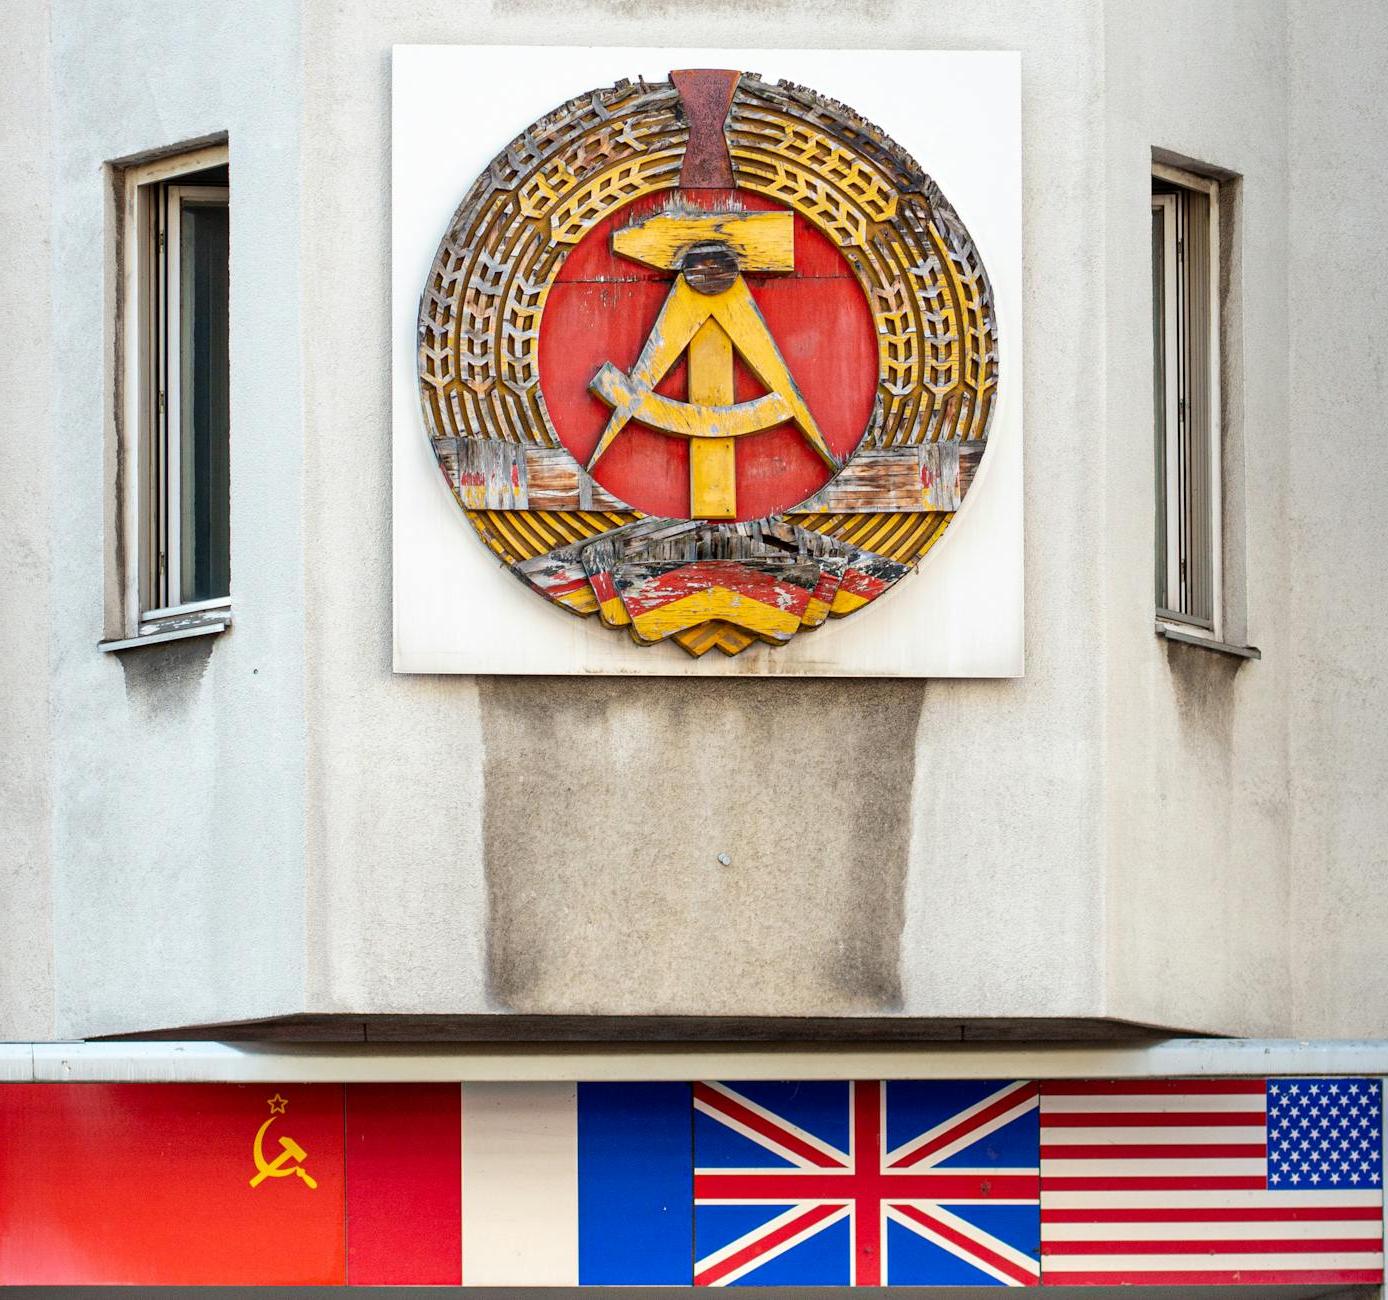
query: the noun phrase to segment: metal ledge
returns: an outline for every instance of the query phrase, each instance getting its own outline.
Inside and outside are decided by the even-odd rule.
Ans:
[[[1214,1039],[1172,1039],[1145,1045],[840,1046],[721,1044],[599,1044],[327,1045],[142,1042],[0,1044],[0,1081],[67,1082],[467,1082],[737,1079],[996,1079],[1326,1076],[1388,1076],[1388,1040],[1313,1041]]]
[[[1261,651],[1258,647],[1236,645],[1220,641],[1195,633],[1183,631],[1158,621],[1156,625],[1156,632],[1158,636],[1170,641],[1202,648],[1217,653],[1242,659],[1257,660],[1261,659]]]
[[[905,1016],[734,1016],[495,1013],[298,1013],[252,1020],[191,1023],[152,1029],[127,1028],[83,1035],[86,1041],[199,1041],[273,1043],[443,1044],[520,1042],[655,1043],[681,1044],[742,1042],[858,1044],[909,1043],[917,1045],[998,1042],[1039,1044],[1063,1041],[1091,1044],[1203,1036],[1186,1025],[1153,1026],[1099,1017],[1036,1017],[957,1019]]]
[[[215,618],[206,618],[160,628],[131,638],[100,641],[97,648],[104,652],[121,651],[195,637],[214,635],[227,630],[231,624],[230,614],[222,610]]]

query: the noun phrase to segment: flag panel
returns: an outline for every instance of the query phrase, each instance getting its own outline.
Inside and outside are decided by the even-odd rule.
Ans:
[[[1356,1284],[1382,1279],[1382,1127],[1379,1083],[1368,1079],[1295,1079],[1291,1080],[1203,1080],[1085,1081],[1045,1084],[1041,1104],[1041,1225],[1043,1276],[1047,1284]]]
[[[347,1257],[347,1282],[371,1285],[457,1285],[461,1280],[461,1144],[460,1088],[459,1084],[350,1084],[345,1094]]]
[[[1038,1086],[1003,1082],[393,1085],[8,1085],[0,1089],[0,1284],[457,1284],[480,1285],[903,1285],[1364,1284],[1382,1279],[1382,1126],[1379,1081],[1363,1079],[1056,1082]]]
[[[571,1083],[463,1084],[462,1193],[463,1283],[470,1286],[569,1286],[577,1284],[579,1249],[577,1086]]]
[[[695,1085],[695,1282],[700,1285],[1037,1285],[1038,1279],[1038,1166],[1037,1087],[1031,1083],[866,1082],[846,1083],[699,1083]]]
[[[343,1093],[341,1085],[95,1084],[10,1084],[0,1088],[0,1285],[331,1284],[344,1282]]]
[[[692,1278],[693,1205],[690,1085],[681,1083],[582,1083],[578,1087],[579,1283],[587,1285],[690,1285]]]

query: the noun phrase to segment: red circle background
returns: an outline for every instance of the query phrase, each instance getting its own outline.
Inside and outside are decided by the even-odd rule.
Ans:
[[[538,357],[541,389],[558,437],[580,463],[586,464],[609,417],[611,408],[588,391],[588,384],[607,360],[629,373],[670,290],[674,275],[620,257],[611,250],[611,232],[666,207],[670,190],[641,197],[599,223],[573,248],[550,289],[540,324]],[[858,446],[871,417],[878,374],[878,351],[872,316],[861,287],[838,249],[803,216],[794,216],[795,270],[791,275],[747,275],[748,286],[828,445],[842,461]],[[632,422],[618,436],[593,471],[595,480],[611,493],[646,513],[677,518],[690,517],[688,442]],[[737,439],[737,519],[756,519],[788,508],[816,492],[832,475],[793,424]],[[783,205],[747,190],[680,190],[680,202],[707,210],[783,210]],[[686,365],[682,359],[657,387],[666,396],[687,401]],[[739,402],[755,398],[765,390],[738,361],[734,396]]]

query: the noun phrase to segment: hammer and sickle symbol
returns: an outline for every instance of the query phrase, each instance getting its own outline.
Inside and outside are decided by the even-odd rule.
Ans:
[[[253,1145],[253,1158],[258,1172],[249,1180],[251,1188],[258,1187],[266,1178],[279,1178],[297,1175],[310,1189],[316,1189],[318,1182],[303,1168],[302,1163],[307,1157],[306,1151],[292,1138],[281,1136],[279,1142],[282,1149],[271,1161],[265,1158],[263,1148],[264,1135],[285,1107],[285,1103],[278,1096],[270,1101],[272,1113],[257,1130]]]
[[[613,410],[587,466],[590,472],[630,420],[690,442],[690,514],[698,519],[736,517],[735,439],[791,421],[826,466],[841,468],[812,416],[743,278],[743,272],[791,272],[794,268],[793,215],[787,211],[692,214],[663,213],[613,233],[614,252],[656,268],[677,271],[677,278],[629,375],[607,361],[590,383],[590,390]],[[689,402],[676,401],[653,390],[687,350]],[[734,403],[734,348],[767,392],[755,400]]]

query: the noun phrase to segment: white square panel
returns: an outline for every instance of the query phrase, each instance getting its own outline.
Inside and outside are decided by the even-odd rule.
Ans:
[[[1019,55],[988,52],[745,50],[674,48],[396,46],[393,64],[392,298],[394,667],[398,672],[441,673],[983,677],[1021,676],[1023,666],[1021,203]],[[477,175],[506,144],[537,118],[573,96],[624,78],[659,81],[681,66],[752,69],[768,81],[791,80],[841,101],[880,127],[916,158],[953,205],[979,249],[993,288],[1000,343],[1000,377],[985,457],[958,516],[915,571],[861,611],[796,635],[786,646],[754,645],[731,659],[715,651],[695,660],[672,642],[642,647],[594,618],[579,618],[530,591],[483,546],[439,474],[422,422],[416,378],[416,326],[421,288],[451,217]]]

